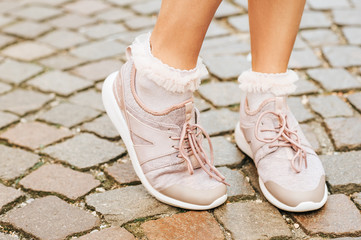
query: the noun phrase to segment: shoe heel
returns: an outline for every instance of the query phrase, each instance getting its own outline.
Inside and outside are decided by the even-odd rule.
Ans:
[[[242,153],[243,152],[251,158],[253,159],[253,154],[250,146],[245,138],[243,133],[240,128],[240,123],[238,122],[235,128],[235,138],[237,146],[241,149]]]

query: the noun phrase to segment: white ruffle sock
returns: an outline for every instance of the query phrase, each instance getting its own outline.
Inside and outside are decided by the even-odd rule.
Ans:
[[[187,100],[192,97],[193,92],[198,89],[202,78],[208,75],[208,71],[199,57],[195,68],[190,70],[185,70],[177,69],[167,65],[157,58],[152,55],[150,43],[150,32],[137,37],[130,47],[131,53],[128,50],[128,58],[133,59],[137,72],[135,85],[137,94],[143,103],[153,111],[161,111]]]
[[[250,110],[252,111],[256,110],[263,101],[272,97],[277,96],[285,96],[290,94],[294,92],[296,88],[295,82],[298,80],[298,76],[293,70],[288,70],[284,73],[264,73],[256,72],[249,70],[244,72],[239,76],[238,80],[240,83],[240,87],[247,95],[248,102]]]

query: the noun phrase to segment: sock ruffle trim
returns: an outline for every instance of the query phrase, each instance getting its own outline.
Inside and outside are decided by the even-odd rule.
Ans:
[[[296,89],[295,82],[299,79],[297,74],[293,70],[288,70],[284,73],[265,73],[253,72],[252,69],[244,72],[239,76],[238,80],[240,83],[240,88],[244,91],[250,93],[271,93],[277,96],[286,95],[293,93]]]
[[[179,93],[183,93],[187,91],[193,91],[197,90],[200,84],[202,78],[205,78],[208,74],[207,70],[203,63],[201,58],[198,58],[197,65],[194,69],[188,70],[182,70],[174,68],[164,63],[160,60],[152,55],[151,50],[150,43],[150,39],[151,33],[146,33],[148,34],[143,34],[137,37],[130,47],[130,51],[127,51],[127,57],[133,60],[138,73],[144,76],[153,81],[158,85],[164,88],[168,91]]]

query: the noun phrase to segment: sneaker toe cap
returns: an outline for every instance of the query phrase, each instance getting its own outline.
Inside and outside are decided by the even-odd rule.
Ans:
[[[316,188],[306,191],[296,191],[293,189],[287,189],[276,183],[272,181],[268,181],[264,183],[264,185],[269,193],[276,199],[280,202],[286,205],[291,207],[295,207],[304,202],[311,202],[318,203],[322,201],[326,190],[325,183],[325,176],[323,175],[320,179],[319,183]]]
[[[219,183],[215,188],[202,190],[198,189],[194,189],[187,186],[185,186],[178,184],[173,185],[161,191],[161,193],[169,197],[176,199],[176,200],[192,204],[205,206],[210,205],[218,199],[226,195],[227,193],[227,189],[226,185]]]

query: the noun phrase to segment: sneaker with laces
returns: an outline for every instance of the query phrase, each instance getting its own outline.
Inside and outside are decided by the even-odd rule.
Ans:
[[[243,152],[253,159],[258,171],[260,188],[264,195],[270,203],[281,209],[292,212],[301,212],[315,210],[320,208],[326,203],[328,192],[325,183],[325,173],[321,162],[304,135],[296,119],[289,109],[286,102],[286,97],[272,94],[272,96],[262,101],[255,110],[250,110],[246,94],[242,96],[240,108],[240,122],[236,125],[235,134],[236,143]]]
[[[144,186],[150,194],[160,201],[173,206],[195,210],[204,210],[216,207],[225,202],[227,198],[227,190],[225,179],[214,166],[212,153],[208,156],[202,145],[204,138],[208,141],[212,152],[212,148],[209,136],[199,124],[199,112],[194,106],[192,98],[161,111],[154,111],[146,106],[137,95],[136,82],[139,75],[131,56],[128,61],[122,66],[121,70],[110,75],[103,84],[102,95],[104,106],[111,120],[120,134],[122,139],[126,146],[135,171]]]

